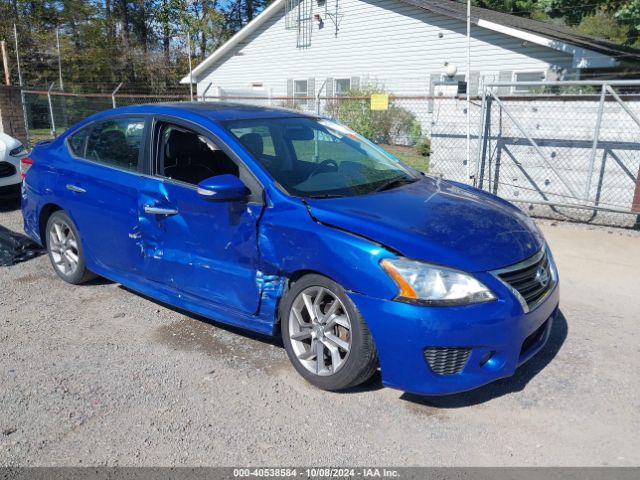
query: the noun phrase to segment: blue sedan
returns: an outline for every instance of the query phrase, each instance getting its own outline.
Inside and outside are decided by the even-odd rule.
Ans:
[[[419,394],[447,394],[467,390],[514,374],[517,367],[537,353],[547,341],[559,304],[557,267],[542,235],[528,216],[504,200],[469,186],[428,176],[405,165],[359,135],[333,121],[289,111],[223,103],[177,103],[120,108],[91,116],[54,140],[33,148],[21,198],[26,233],[47,248],[54,270],[65,281],[77,285],[99,274],[145,295],[211,319],[269,335],[280,335],[294,368],[313,385],[326,390],[343,390],[368,380],[379,367],[384,385]]]

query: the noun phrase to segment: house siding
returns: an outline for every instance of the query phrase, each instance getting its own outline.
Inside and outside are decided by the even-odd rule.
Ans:
[[[340,0],[342,17],[337,37],[333,23],[314,2],[314,14],[319,13],[324,19],[324,28],[320,29],[314,20],[310,46],[301,49],[296,46],[296,30],[285,30],[284,8],[276,13],[254,32],[199,78],[198,93],[202,94],[209,84],[226,89],[250,89],[253,82],[260,82],[275,96],[287,95],[287,79],[315,79],[316,94],[325,79],[359,77],[362,83],[377,84],[396,94],[428,94],[431,75],[439,80],[447,62],[457,65],[460,74],[465,74],[467,47],[465,23],[429,12],[394,0]],[[538,45],[525,43],[516,38],[475,26],[472,30],[472,79],[497,80],[502,72],[534,70],[546,71],[552,66],[569,69],[573,61],[571,55]],[[329,9],[333,8],[333,0],[329,0]]]

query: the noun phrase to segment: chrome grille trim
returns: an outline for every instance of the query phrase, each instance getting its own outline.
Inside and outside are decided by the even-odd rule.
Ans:
[[[554,289],[557,284],[557,275],[555,271],[546,248],[546,246],[536,254],[523,261],[491,272],[494,276],[510,290],[519,301],[525,313],[533,310],[545,300]],[[539,283],[535,278],[536,272],[541,265],[549,276],[548,284],[545,286]]]

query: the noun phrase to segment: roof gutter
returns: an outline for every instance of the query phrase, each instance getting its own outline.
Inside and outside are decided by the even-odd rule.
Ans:
[[[525,31],[479,18],[474,22],[479,27],[483,28],[514,37],[522,40],[566,53],[572,55],[572,68],[598,68],[615,66],[617,62],[615,58],[579,47],[575,45]]]

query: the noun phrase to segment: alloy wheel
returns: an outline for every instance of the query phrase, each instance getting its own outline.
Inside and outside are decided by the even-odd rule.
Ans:
[[[51,226],[49,233],[49,247],[55,268],[63,274],[67,276],[74,274],[78,268],[79,260],[79,253],[77,240],[71,228],[64,221],[56,220]]]
[[[330,376],[339,371],[345,363],[351,350],[351,323],[348,313],[340,299],[332,292],[326,288],[318,286],[313,286],[307,288],[298,294],[293,303],[289,315],[289,335],[294,353],[302,365],[309,371],[320,376]]]

